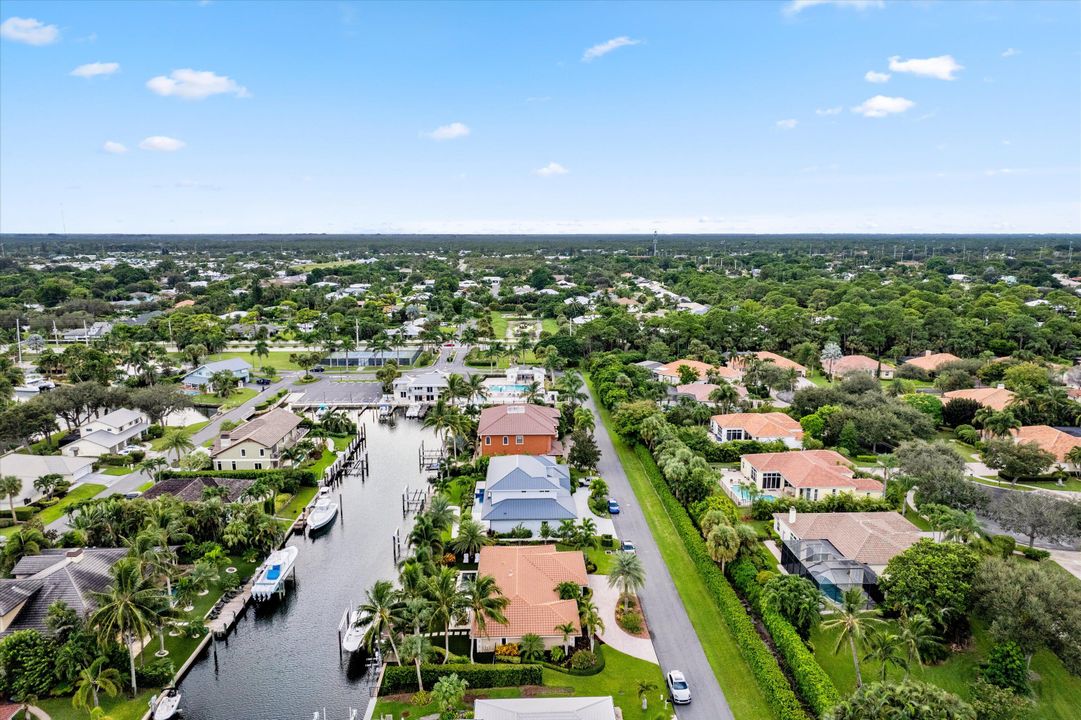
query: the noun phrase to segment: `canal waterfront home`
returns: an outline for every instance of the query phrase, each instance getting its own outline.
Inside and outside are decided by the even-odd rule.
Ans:
[[[300,426],[303,418],[279,407],[234,429],[222,433],[215,442],[210,453],[214,468],[218,470],[254,470],[277,469],[283,466],[282,452],[296,444],[308,431]]]
[[[487,408],[482,411],[478,423],[479,446],[481,455],[488,456],[525,454],[530,455],[561,455],[564,450],[558,438],[559,412],[556,408],[533,404],[513,404]]]
[[[533,545],[529,546],[489,546],[481,549],[477,576],[491,575],[509,603],[503,612],[508,622],[500,624],[489,619],[483,630],[473,618],[470,634],[478,652],[494,652],[497,645],[520,642],[523,636],[530,634],[538,635],[548,650],[564,643],[563,633],[555,628],[569,623],[574,626],[576,638],[582,632],[576,600],[561,600],[556,588],[560,583],[571,582],[585,589],[588,585],[584,556],[581,551],[558,551],[554,545]]]
[[[558,463],[546,456],[508,455],[490,458],[485,481],[477,483],[476,491],[477,501],[473,506],[473,518],[492,532],[507,533],[520,525],[537,535],[545,521],[553,528],[565,520],[578,520],[575,502],[571,492],[570,467]]]
[[[411,374],[400,377],[393,381],[393,391],[396,401],[401,404],[434,403],[447,387],[449,374],[443,371],[433,370],[433,371],[417,374]]]
[[[614,720],[623,716],[618,714],[611,696],[597,697],[553,697],[490,699],[476,699],[473,717],[477,720]]]
[[[181,382],[183,388],[188,391],[197,393],[202,392],[209,386],[212,377],[219,372],[228,372],[232,374],[238,386],[249,381],[252,368],[251,364],[240,358],[231,358],[207,363],[186,374]]]

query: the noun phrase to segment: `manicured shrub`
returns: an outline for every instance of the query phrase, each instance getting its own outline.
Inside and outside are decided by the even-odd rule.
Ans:
[[[430,665],[426,664],[421,666],[421,674],[425,687],[432,687],[442,676],[454,674],[467,681],[470,688],[512,687],[542,684],[542,669],[540,665],[530,664],[513,665],[497,664],[450,664]],[[391,665],[385,671],[380,693],[389,694],[412,691],[417,689],[416,667],[409,665],[399,666]]]
[[[787,513],[790,507],[795,507],[799,513],[830,512],[882,512],[896,510],[895,506],[887,500],[868,497],[858,497],[850,493],[840,493],[836,495],[829,495],[817,501],[806,500],[802,498],[785,496],[773,500],[757,499],[752,506],[752,517],[757,520],[771,520],[774,513]]]
[[[979,440],[979,432],[971,425],[967,424],[963,424],[956,427],[954,431],[957,437],[960,441],[970,445],[976,445]]]
[[[1021,548],[1021,552],[1028,560],[1039,561],[1044,560],[1050,557],[1050,552],[1042,549],[1024,546]]]
[[[572,669],[580,671],[589,670],[595,667],[597,663],[597,657],[593,652],[586,650],[578,650],[572,655],[570,663]]]
[[[1028,692],[1028,669],[1024,653],[1020,647],[1015,642],[1007,641],[998,643],[992,647],[984,666],[982,675],[983,679],[992,684],[1002,688],[1007,688],[1019,693],[1023,694]]]
[[[1015,538],[1009,535],[995,535],[990,540],[990,545],[995,554],[1006,560],[1015,553],[1017,543]]]

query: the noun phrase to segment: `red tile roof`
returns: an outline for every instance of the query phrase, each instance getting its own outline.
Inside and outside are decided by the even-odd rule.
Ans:
[[[850,513],[798,513],[794,523],[790,523],[787,514],[781,513],[774,514],[774,519],[790,529],[799,540],[827,540],[847,558],[871,565],[884,565],[892,558],[920,540],[922,536],[918,528],[897,512],[854,512]]]
[[[835,375],[843,375],[853,372],[860,372],[875,373],[879,371],[880,364],[879,361],[864,355],[851,355],[840,358],[833,362],[832,371]],[[882,362],[881,369],[885,371],[891,371],[895,368],[888,363]]]
[[[1033,442],[1042,449],[1053,454],[1058,462],[1064,462],[1066,455],[1073,448],[1081,445],[1081,438],[1069,434],[1047,425],[1036,425],[1032,426],[1023,426],[1012,431],[1017,443],[1026,443]]]
[[[544,435],[554,437],[558,436],[559,411],[551,407],[533,404],[516,404],[491,407],[482,410],[478,423],[478,434],[482,436],[487,435]]]
[[[806,374],[807,370],[804,366],[776,353],[769,351],[757,351],[749,354],[756,356],[759,360],[766,361],[771,361],[782,368],[789,369],[793,369],[801,373]],[[743,356],[737,356],[728,363],[730,367],[737,369],[743,364],[742,361]]]
[[[576,600],[560,600],[555,588],[560,582],[569,581],[584,587],[588,582],[583,553],[576,551],[558,551],[554,545],[536,546],[491,546],[481,549],[478,575],[491,575],[509,603],[504,613],[508,621],[505,625],[488,621],[486,633],[482,633],[474,620],[472,632],[474,636],[517,638],[529,633],[534,633],[543,637],[562,636],[555,626],[570,622],[580,631],[580,625]]]
[[[943,399],[947,402],[953,399],[973,399],[981,405],[997,411],[1003,411],[1014,399],[1014,393],[1004,388],[976,388],[951,391],[943,393]]]
[[[959,361],[961,358],[949,353],[926,353],[926,354],[914,357],[905,362],[930,372],[935,372],[942,365],[947,363]]]
[[[854,490],[882,492],[882,485],[879,481],[868,478],[857,478],[845,457],[832,450],[804,450],[800,451],[773,453],[759,453],[744,455],[743,460],[760,472],[778,472],[792,486],[798,488],[850,488]]]
[[[753,437],[789,437],[802,440],[803,430],[799,422],[781,412],[768,412],[766,413],[735,413],[714,415],[711,420],[722,428],[740,428]]]

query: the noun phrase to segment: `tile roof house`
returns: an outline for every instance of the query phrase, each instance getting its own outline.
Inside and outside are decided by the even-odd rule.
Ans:
[[[210,453],[214,468],[220,470],[269,469],[282,467],[281,451],[294,445],[308,432],[300,426],[302,418],[285,409],[277,408],[238,427],[223,433],[216,439]]]
[[[892,379],[895,371],[894,366],[864,355],[848,355],[833,361],[829,369],[835,377],[841,378],[851,374],[865,374],[883,379]]]
[[[703,380],[707,377],[707,373],[715,366],[700,361],[685,359],[673,361],[655,368],[653,372],[657,380],[673,385],[677,385],[682,383],[680,371],[680,367],[686,367],[695,372],[699,380]]]
[[[617,716],[612,696],[602,697],[548,697],[493,699],[479,699],[475,701],[473,717],[477,720],[616,720]]]
[[[807,368],[802,365],[776,353],[769,351],[757,351],[755,352],[738,354],[729,361],[728,366],[733,369],[737,370],[741,370],[745,362],[746,357],[752,355],[765,362],[772,362],[783,368],[795,370],[800,377],[807,377]]]
[[[580,551],[558,551],[554,545],[531,545],[527,546],[489,546],[481,549],[477,575],[491,575],[509,602],[504,612],[508,623],[502,624],[489,620],[483,632],[474,619],[471,624],[471,635],[479,652],[493,652],[496,645],[517,642],[525,635],[532,633],[541,637],[547,649],[563,643],[562,633],[556,630],[556,626],[566,623],[574,625],[577,636],[582,632],[576,600],[561,600],[556,590],[558,584],[565,581],[573,582],[584,588],[588,586],[584,557]]]
[[[197,368],[185,376],[182,381],[182,385],[187,389],[200,391],[209,384],[213,375],[218,372],[231,372],[238,383],[243,383],[249,380],[252,367],[248,362],[240,358],[231,358],[207,363]]]
[[[478,422],[479,447],[482,455],[487,456],[518,454],[537,455],[561,455],[563,449],[558,437],[559,412],[556,408],[533,404],[509,404],[483,409]]]
[[[558,464],[547,456],[505,455],[490,458],[485,482],[477,483],[477,501],[473,506],[474,518],[495,532],[508,532],[520,525],[537,534],[543,521],[554,529],[564,520],[577,520],[575,501],[571,493],[571,480],[568,466]]]
[[[211,488],[224,488],[223,502],[231,503],[240,500],[246,490],[254,483],[254,479],[230,477],[226,478],[204,477],[176,477],[162,480],[145,491],[142,497],[149,500],[165,495],[169,495],[185,502],[196,502],[204,500],[204,490]]]
[[[80,438],[62,447],[61,454],[74,457],[99,457],[104,454],[119,454],[130,442],[138,440],[149,427],[149,418],[139,411],[122,408],[90,421],[79,428]]]
[[[858,478],[846,458],[835,451],[822,449],[790,452],[748,454],[741,457],[741,472],[766,494],[796,496],[810,500],[817,500],[827,495],[847,492],[860,496],[881,497],[883,492],[882,482],[869,478]]]
[[[1066,455],[1075,447],[1081,446],[1081,438],[1053,427],[1045,425],[1031,425],[1014,429],[1012,433],[1017,443],[1034,443],[1042,449],[1054,455],[1057,467],[1070,472],[1076,472],[1079,468],[1077,464],[1066,462]]]
[[[84,617],[93,609],[92,593],[104,591],[112,581],[110,570],[116,562],[127,555],[127,548],[77,548],[73,549],[44,549],[40,554],[23,557],[12,570],[13,579],[0,579],[0,637],[19,630],[31,629],[43,632],[47,630],[45,622],[49,605],[60,600]]]
[[[699,382],[689,384],[677,385],[674,389],[676,396],[688,396],[701,403],[711,403],[710,394],[720,386],[716,384]],[[746,398],[747,392],[743,386],[737,385],[732,385],[741,399]]]
[[[737,440],[757,440],[762,442],[781,441],[787,446],[794,449],[802,446],[803,429],[799,422],[782,412],[767,412],[765,413],[734,413],[714,415],[710,421],[710,430],[716,440],[722,442]]]
[[[909,364],[931,373],[935,373],[942,365],[960,360],[960,358],[950,353],[934,353],[925,350],[924,354],[907,359],[904,364]]]
[[[983,406],[999,411],[1004,410],[1014,400],[1014,393],[1001,386],[991,388],[976,388],[951,391],[943,393],[943,403],[955,399],[971,399]]]

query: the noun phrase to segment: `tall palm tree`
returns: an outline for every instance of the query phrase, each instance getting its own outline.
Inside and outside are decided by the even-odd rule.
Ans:
[[[464,588],[465,604],[472,615],[473,621],[482,635],[487,639],[487,622],[490,620],[496,623],[503,624],[507,622],[504,612],[510,600],[504,596],[493,576],[489,575],[478,575],[475,579],[467,582]],[[474,643],[470,642],[470,660],[473,661]]]
[[[734,527],[724,524],[719,524],[712,528],[706,540],[707,551],[713,560],[721,564],[722,573],[725,572],[726,563],[736,559],[740,548],[740,536]]]
[[[541,383],[533,381],[526,385],[523,391],[524,398],[527,402],[537,404],[543,400],[544,389]]]
[[[451,548],[458,553],[474,555],[480,552],[483,547],[493,543],[492,539],[488,537],[482,525],[471,518],[463,518],[459,524],[457,536],[451,541]]]
[[[715,389],[711,391],[709,398],[710,402],[714,403],[722,413],[729,413],[739,404],[739,394],[735,387],[727,382],[722,380]]]
[[[468,399],[469,406],[471,407],[478,401],[482,401],[487,398],[488,394],[487,388],[484,384],[485,378],[481,375],[475,374],[469,376],[466,381],[469,390]]]
[[[9,507],[13,522],[17,523],[18,521],[14,503],[15,496],[22,491],[22,481],[19,477],[12,475],[8,475],[0,477],[0,496],[6,496],[9,504]]]
[[[565,654],[569,654],[569,639],[576,634],[577,629],[574,623],[569,622],[568,622],[554,626],[554,630],[562,634],[562,642]]]
[[[401,651],[403,660],[415,663],[419,691],[424,690],[421,672],[421,665],[427,658],[431,651],[431,644],[428,638],[419,634],[414,634],[409,636],[403,641]]]
[[[403,623],[401,598],[389,580],[378,580],[366,593],[366,600],[357,607],[360,617],[359,625],[368,625],[369,629],[365,637],[365,644],[370,651],[381,637],[386,636],[390,642],[396,663],[401,666],[401,660],[395,639],[398,632],[397,627]]]
[[[588,635],[590,643],[590,650],[594,650],[594,645],[595,633],[605,631],[605,624],[598,608],[590,599],[583,599],[578,602],[579,608],[579,617],[584,632]]]
[[[135,643],[151,632],[158,626],[160,615],[166,611],[167,603],[163,594],[144,573],[142,562],[131,558],[123,558],[110,569],[113,581],[106,591],[91,593],[97,608],[92,614],[88,624],[96,628],[103,641],[120,637],[129,650],[130,673],[133,696],[138,693],[135,669]]]
[[[160,482],[163,474],[169,463],[165,458],[159,457],[147,457],[137,465],[137,469],[148,474],[155,483]]]
[[[912,615],[902,612],[898,622],[898,628],[897,639],[906,656],[907,662],[905,666],[905,679],[908,679],[910,668],[913,661],[922,667],[924,654],[936,648],[941,644],[942,638],[936,634],[935,624],[927,615],[918,612]]]
[[[624,607],[628,607],[628,599],[631,594],[636,593],[645,585],[645,571],[641,559],[637,554],[619,552],[614,555],[614,561],[609,571],[608,580],[609,587],[615,587],[619,589],[623,599]]]
[[[260,359],[268,357],[270,353],[269,346],[265,340],[260,339],[256,341],[254,347],[250,350],[250,354]]]
[[[584,386],[584,381],[579,373],[572,371],[568,371],[559,379],[558,388],[562,401],[568,403],[575,408],[585,402],[587,396],[583,390]]]
[[[444,664],[449,660],[449,631],[452,624],[464,621],[467,608],[465,595],[459,590],[457,582],[457,573],[453,568],[443,567],[432,577],[428,578],[426,593],[430,601],[433,618],[444,630]]]
[[[470,397],[471,391],[469,384],[461,374],[453,373],[447,377],[447,386],[441,395],[446,398],[449,403],[455,403],[459,400],[465,400]]]
[[[838,637],[834,652],[838,653],[845,642],[849,644],[855,669],[858,688],[863,686],[857,647],[868,630],[879,623],[878,610],[864,610],[866,599],[862,590],[857,587],[847,589],[843,594],[841,604],[836,607],[834,614],[820,624],[823,630],[839,629]]]
[[[893,665],[904,670],[906,679],[908,675],[909,663],[902,649],[898,635],[889,631],[884,627],[872,627],[867,632],[865,638],[866,652],[863,657],[863,661],[872,660],[880,663],[881,682],[886,682],[889,665]]]
[[[122,680],[120,673],[115,668],[107,667],[108,657],[98,657],[87,667],[82,669],[78,674],[76,682],[76,690],[72,699],[72,704],[75,708],[89,711],[100,706],[99,693],[103,693],[110,697],[114,697],[120,692]]]
[[[166,431],[161,440],[161,447],[166,453],[175,452],[176,456],[176,462],[179,462],[180,457],[184,454],[194,449],[194,444],[191,439],[190,434],[184,428],[173,428]]]

